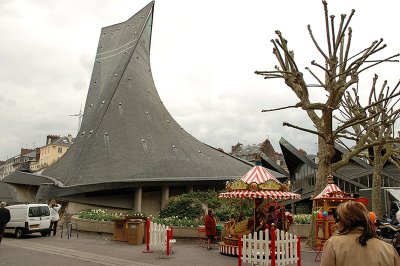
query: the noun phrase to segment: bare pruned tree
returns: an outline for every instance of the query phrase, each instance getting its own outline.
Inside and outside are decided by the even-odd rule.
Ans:
[[[311,102],[309,90],[310,86],[306,81],[303,74],[296,64],[294,52],[289,49],[287,41],[280,31],[276,31],[277,38],[272,40],[273,46],[273,52],[279,64],[275,66],[275,70],[269,71],[256,71],[255,73],[267,79],[282,78],[295,94],[299,101],[294,105],[262,111],[267,112],[291,108],[301,108],[306,112],[316,129],[309,129],[284,122],[283,125],[318,135],[318,166],[315,190],[317,194],[327,185],[327,178],[332,172],[332,159],[334,155],[334,143],[343,128],[367,118],[362,114],[352,118],[343,125],[333,129],[333,112],[339,108],[343,97],[348,89],[359,81],[359,75],[364,71],[383,62],[393,61],[399,54],[376,60],[372,57],[386,47],[382,39],[373,41],[369,46],[351,56],[350,51],[352,36],[352,30],[349,25],[356,10],[352,10],[349,18],[345,14],[341,15],[339,26],[335,27],[335,16],[329,16],[327,1],[322,1],[324,9],[327,47],[325,52],[318,43],[309,24],[308,31],[317,51],[324,57],[324,63],[318,63],[314,60],[310,62],[312,66],[323,72],[323,78],[318,77],[315,71],[308,67],[305,68],[318,83],[318,88],[322,88],[327,96],[325,102]]]
[[[318,164],[315,188],[316,195],[327,185],[327,179],[334,170],[332,163],[335,152],[334,146],[335,142],[340,136],[344,129],[348,128],[368,118],[366,114],[360,113],[334,128],[333,123],[334,111],[338,111],[341,105],[343,97],[348,89],[359,82],[359,77],[362,72],[384,62],[393,62],[400,54],[396,54],[382,59],[373,58],[386,47],[382,39],[373,41],[370,45],[358,52],[354,53],[350,51],[352,38],[352,28],[349,26],[355,12],[354,8],[348,16],[342,13],[338,26],[335,22],[335,16],[329,15],[327,1],[322,1],[324,10],[326,45],[325,49],[321,48],[309,24],[307,27],[310,37],[317,51],[323,58],[324,62],[318,64],[315,60],[311,61],[312,68],[306,67],[305,69],[317,83],[317,87],[307,82],[302,71],[298,68],[293,51],[289,49],[288,42],[280,31],[276,31],[277,38],[272,40],[274,54],[279,64],[272,71],[256,71],[255,73],[262,76],[266,79],[283,79],[288,87],[294,92],[298,99],[296,104],[288,106],[265,110],[262,112],[267,112],[291,108],[300,108],[305,111],[312,122],[315,128],[310,129],[284,122],[283,125],[317,135],[318,139]],[[319,89],[326,95],[325,101],[311,101],[309,88]],[[307,244],[315,246],[314,230],[312,228]],[[359,139],[360,146],[367,144],[366,139]],[[357,151],[341,159],[348,160],[351,156],[355,156]],[[317,75],[320,71],[323,74]],[[335,167],[339,167],[338,163]]]
[[[400,168],[399,159],[400,151],[399,144],[400,138],[394,135],[394,125],[400,114],[399,104],[400,100],[399,94],[400,90],[400,80],[392,90],[388,85],[386,79],[380,88],[377,85],[378,75],[375,75],[372,84],[367,106],[362,106],[360,100],[358,88],[353,88],[352,92],[346,92],[346,96],[343,98],[340,110],[342,118],[334,117],[343,125],[354,117],[366,117],[355,124],[351,125],[353,130],[344,129],[340,137],[344,139],[356,141],[356,148],[348,148],[349,153],[358,150],[371,148],[373,151],[372,157],[369,153],[360,154],[368,159],[369,163],[373,166],[372,189],[372,209],[378,217],[382,217],[381,200],[381,192],[383,167],[388,160]]]

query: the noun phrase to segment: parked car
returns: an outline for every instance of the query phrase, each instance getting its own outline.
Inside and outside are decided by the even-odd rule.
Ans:
[[[51,230],[50,226],[51,222],[51,218],[49,206],[45,204],[21,204],[17,205],[12,205],[5,207],[10,210],[11,219],[6,226],[5,233],[10,233],[14,234],[18,238],[25,236],[23,235],[39,232],[43,237],[49,234]]]

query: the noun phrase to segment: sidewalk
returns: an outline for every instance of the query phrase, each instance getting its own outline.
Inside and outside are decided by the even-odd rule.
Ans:
[[[144,253],[145,248],[145,244],[139,245],[129,245],[127,242],[111,241],[112,235],[80,232],[78,238],[73,233],[72,238],[68,239],[64,236],[61,240],[59,233],[56,237],[41,237],[37,235],[28,236],[23,239],[16,239],[12,237],[8,237],[4,238],[1,245],[11,249],[26,249],[38,251],[44,253],[65,257],[84,262],[90,262],[96,265],[134,265],[141,266],[164,265],[200,265],[215,266],[238,265],[238,257],[221,255],[216,247],[208,251],[206,248],[198,247],[196,239],[178,239],[174,247],[174,253],[169,256],[159,250],[151,253]],[[319,262],[314,262],[315,254],[314,250],[306,246],[305,241],[301,241],[301,246],[302,266],[315,265],[319,265]],[[243,263],[243,266],[251,265]],[[33,260],[31,265],[35,265]]]

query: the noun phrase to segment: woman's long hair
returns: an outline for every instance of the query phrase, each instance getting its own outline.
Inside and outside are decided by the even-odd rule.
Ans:
[[[339,230],[339,234],[346,234],[356,228],[362,228],[362,234],[357,238],[357,242],[362,246],[366,246],[368,239],[373,238],[371,237],[376,237],[376,233],[372,226],[372,222],[371,222],[369,217],[369,213],[366,207],[362,204],[358,202],[352,201],[347,201],[347,202],[340,204],[337,210],[338,221],[341,226],[341,230]]]

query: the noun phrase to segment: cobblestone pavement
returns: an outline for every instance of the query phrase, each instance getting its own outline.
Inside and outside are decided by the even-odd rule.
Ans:
[[[210,250],[197,246],[197,239],[178,239],[174,247],[174,253],[169,256],[162,252],[158,251],[150,253],[144,253],[145,245],[130,245],[126,242],[113,241],[110,234],[100,234],[79,232],[78,238],[75,234],[69,239],[66,237],[60,238],[59,234],[56,236],[42,237],[39,235],[34,235],[28,236],[22,239],[16,239],[10,236],[6,236],[0,245],[0,254],[1,258],[0,265],[74,265],[79,266],[104,265],[123,266],[133,265],[140,266],[163,265],[205,265],[210,266],[219,265],[237,265],[238,261],[237,257],[221,255],[216,247]],[[315,252],[302,243],[301,250],[302,259],[300,263],[304,266],[313,265],[319,265],[319,262],[315,262]],[[245,266],[251,264],[242,263]]]

